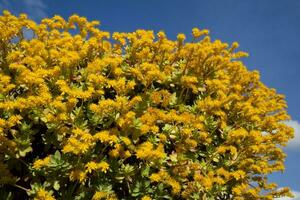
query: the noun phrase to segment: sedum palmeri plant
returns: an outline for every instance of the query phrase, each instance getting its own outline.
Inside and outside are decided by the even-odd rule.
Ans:
[[[169,40],[163,32],[153,33],[153,31],[140,30],[130,33],[115,32],[111,35],[97,28],[98,21],[89,22],[86,18],[73,15],[66,20],[59,16],[44,19],[38,24],[28,19],[24,13],[17,17],[5,10],[0,18],[0,192],[1,199],[33,199],[37,200],[72,199],[78,200],[85,199],[99,200],[104,199],[199,199],[203,200],[224,199],[272,199],[282,196],[290,195],[288,188],[278,189],[277,183],[269,183],[267,178],[270,173],[284,170],[285,155],[282,149],[293,136],[293,130],[283,122],[289,118],[284,97],[261,83],[258,71],[248,71],[239,59],[247,54],[236,50],[238,43],[230,45],[219,40],[211,41],[208,30],[192,29],[193,40],[186,43],[184,34],[178,34],[177,40]]]

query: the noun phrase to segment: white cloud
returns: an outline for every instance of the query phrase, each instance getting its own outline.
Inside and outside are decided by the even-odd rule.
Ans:
[[[41,19],[46,17],[47,16],[47,12],[46,11],[47,7],[45,3],[41,0],[22,0],[24,1],[16,0],[0,0],[0,10],[8,10],[14,14],[17,15],[21,13],[26,13],[31,19],[36,20],[41,20]]]
[[[290,149],[300,149],[300,123],[298,121],[294,120],[289,120],[291,121],[287,121],[284,123],[293,128],[294,128],[295,132],[294,131],[295,136],[288,144],[287,148]]]
[[[300,200],[300,192],[298,191],[292,191],[293,195],[294,193],[294,198],[285,197],[277,198],[275,199],[278,200]]]

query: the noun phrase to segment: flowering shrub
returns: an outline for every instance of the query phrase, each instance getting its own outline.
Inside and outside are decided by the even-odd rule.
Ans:
[[[293,135],[293,130],[282,122],[288,118],[284,96],[260,83],[258,71],[248,71],[239,58],[246,56],[246,52],[236,52],[237,43],[229,45],[218,40],[211,41],[208,30],[200,30],[196,28],[192,29],[193,40],[186,43],[184,34],[178,34],[176,41],[169,40],[163,31],[156,34],[152,31],[140,30],[130,33],[113,33],[110,40],[110,34],[95,27],[100,23],[96,21],[89,22],[85,18],[74,15],[65,20],[59,16],[55,16],[51,19],[43,19],[39,25],[22,14],[18,18],[5,10],[0,18],[0,174],[0,195],[5,199],[20,199],[33,198],[37,200],[72,199],[144,199],[269,199],[290,194],[288,188],[278,189],[276,184],[268,182],[267,175],[276,171],[283,171],[285,155],[281,149]]]

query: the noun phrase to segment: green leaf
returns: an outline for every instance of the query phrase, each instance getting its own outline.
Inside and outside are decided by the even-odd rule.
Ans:
[[[60,186],[59,181],[55,181],[53,185],[53,187],[57,192],[60,188]]]
[[[168,124],[165,124],[163,128],[162,129],[163,131],[168,132],[172,129],[172,125]]]
[[[116,176],[115,178],[118,182],[122,183],[125,177],[126,176]]]
[[[215,162],[219,162],[219,159],[216,157],[215,156],[212,160]]]
[[[31,146],[28,147],[22,150],[19,150],[19,156],[21,157],[25,157],[27,153],[31,152],[33,150]]]
[[[140,128],[142,124],[139,118],[138,119],[134,119],[133,124],[133,126],[137,129],[139,129]]]
[[[171,95],[170,100],[170,104],[171,106],[176,105],[177,101],[177,99],[176,92],[175,92]]]
[[[151,166],[146,166],[144,170],[142,171],[141,175],[144,177],[149,177],[150,167]]]
[[[61,153],[57,150],[54,155],[54,158],[59,161],[60,159],[61,161]]]

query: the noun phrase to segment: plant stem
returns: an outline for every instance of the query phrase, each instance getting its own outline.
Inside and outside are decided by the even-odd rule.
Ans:
[[[29,189],[28,189],[16,184],[10,184],[13,186],[23,190],[27,192],[29,192]]]

